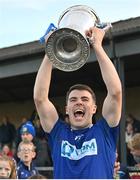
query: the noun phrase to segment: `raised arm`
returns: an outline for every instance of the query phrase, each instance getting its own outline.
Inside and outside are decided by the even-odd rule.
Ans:
[[[106,32],[102,29],[98,29],[100,28],[92,27],[87,33],[87,34],[91,39],[92,45],[95,51],[96,55],[100,68],[102,76],[103,79],[107,89],[107,95],[104,101],[102,110],[102,114],[103,116],[107,121],[110,127],[115,127],[119,123],[121,115],[122,103],[122,89],[120,80],[116,70],[113,64],[105,52],[102,46],[102,41],[104,37],[105,33]]]
[[[36,107],[38,113],[40,118],[41,124],[45,132],[50,132],[54,125],[58,119],[58,114],[54,106],[51,101],[50,101],[48,97],[50,85],[52,70],[52,64],[49,60],[47,56],[48,55],[45,55],[42,63],[39,69],[36,79],[34,89],[34,100]]]

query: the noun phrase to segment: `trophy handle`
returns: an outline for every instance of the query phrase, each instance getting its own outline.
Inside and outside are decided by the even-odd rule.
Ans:
[[[99,28],[104,29],[105,33],[106,32],[111,28],[112,28],[112,24],[109,22],[103,22],[101,23],[96,23],[95,26]]]
[[[41,44],[45,43],[45,38],[50,31],[54,31],[58,28],[52,23],[51,22],[47,29],[44,35],[40,38],[40,42]]]

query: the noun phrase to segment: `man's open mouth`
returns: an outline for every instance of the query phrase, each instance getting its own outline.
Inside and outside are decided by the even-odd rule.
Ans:
[[[85,113],[84,110],[78,109],[74,111],[74,116],[76,117],[80,117],[78,116],[83,117]]]

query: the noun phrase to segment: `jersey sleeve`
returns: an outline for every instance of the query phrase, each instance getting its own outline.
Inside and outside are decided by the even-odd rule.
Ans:
[[[119,125],[115,127],[109,127],[109,125],[108,125],[106,120],[103,118],[98,122],[100,127],[102,130],[102,131],[104,134],[105,139],[110,147],[113,148],[114,151],[116,151],[116,146],[119,134]]]

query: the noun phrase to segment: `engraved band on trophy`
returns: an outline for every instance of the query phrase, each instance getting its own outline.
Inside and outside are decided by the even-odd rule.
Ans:
[[[100,20],[98,16],[96,14],[94,10],[87,6],[81,5],[75,5],[65,10],[60,17],[58,23],[58,29],[53,32],[48,39],[45,50],[50,60],[56,68],[67,72],[74,71],[82,67],[87,61],[90,55],[90,44],[85,34],[85,30],[97,24],[100,24]]]

